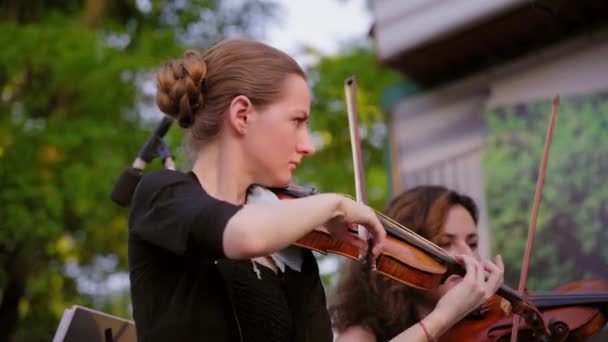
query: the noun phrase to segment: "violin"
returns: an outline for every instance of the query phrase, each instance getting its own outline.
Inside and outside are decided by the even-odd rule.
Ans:
[[[551,341],[585,341],[599,332],[605,325],[608,319],[608,281],[599,279],[578,281],[562,285],[549,293],[541,293],[531,294],[527,297],[540,311],[551,333]],[[439,338],[439,342],[456,341],[507,341],[511,339],[513,323],[513,315],[502,307],[500,298],[494,295],[486,305],[484,316],[476,318],[470,316],[461,321]],[[520,324],[517,329],[518,341],[536,341],[533,330],[525,324]]]
[[[387,232],[384,248],[380,255],[376,258],[376,272],[412,287],[423,290],[431,290],[437,287],[448,277],[453,274],[464,276],[466,272],[464,268],[442,249],[419,235],[395,222],[383,214],[376,212],[381,223]],[[315,229],[295,242],[294,245],[325,254],[333,253],[357,261],[361,260],[360,249],[352,241],[334,239],[327,231],[320,229]],[[525,319],[527,329],[534,331],[534,336],[542,336],[546,335],[544,319],[534,304],[514,290],[503,284],[498,290],[496,294],[510,303],[510,312],[519,315]],[[286,188],[270,189],[282,200],[305,197],[318,194],[316,190],[293,184]]]

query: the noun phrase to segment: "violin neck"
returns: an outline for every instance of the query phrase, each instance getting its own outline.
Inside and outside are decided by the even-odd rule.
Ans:
[[[453,272],[449,274],[458,274],[464,276],[465,270],[451,257],[446,254],[439,253],[429,241],[410,231],[406,230],[401,230],[394,227],[387,223],[383,217],[379,216],[379,218],[384,227],[387,232],[387,235],[397,239],[397,240],[404,241],[425,252],[430,256],[438,261],[447,265],[449,271]]]
[[[600,304],[608,304],[608,293],[556,293],[554,294],[548,293],[546,294],[533,294],[529,296],[530,300],[539,308],[548,308],[560,306],[564,306]]]
[[[510,302],[512,304],[514,304],[526,301],[525,299],[520,293],[513,289],[503,284],[497,291],[496,294]]]
[[[528,297],[524,297],[521,293],[503,284],[497,291],[496,294],[501,297],[510,302],[514,310],[522,312],[514,312],[518,314],[525,313],[523,311],[531,305],[533,305],[539,308],[545,307],[571,305],[608,303],[608,294],[603,293],[567,294],[540,294]],[[437,252],[431,244],[427,243],[419,237],[408,231],[397,229],[389,224],[383,225],[387,231],[388,235],[400,240],[405,241],[425,252],[429,255],[447,266],[447,270],[444,279],[453,274],[464,276],[467,273],[463,266],[459,264],[449,255]],[[532,317],[535,313],[530,312],[528,317]]]

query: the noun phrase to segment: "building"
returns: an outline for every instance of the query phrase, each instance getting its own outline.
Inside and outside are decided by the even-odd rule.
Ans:
[[[488,109],[551,98],[558,93],[562,96],[600,93],[608,90],[608,2],[599,0],[449,0],[377,0],[372,2],[375,20],[372,32],[379,63],[399,71],[407,80],[386,91],[385,107],[389,115],[392,184],[394,192],[423,183],[443,184],[471,195],[480,205],[480,247],[482,255],[489,256],[488,218],[482,164],[482,152],[488,134],[484,116]]]

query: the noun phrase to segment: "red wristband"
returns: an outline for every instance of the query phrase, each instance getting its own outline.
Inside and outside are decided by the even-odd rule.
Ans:
[[[435,341],[430,334],[428,330],[424,324],[422,320],[421,319],[418,323],[421,327],[426,337],[429,342],[435,342]]]

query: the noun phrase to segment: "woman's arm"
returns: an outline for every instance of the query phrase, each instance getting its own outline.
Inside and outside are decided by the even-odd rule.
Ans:
[[[350,326],[337,336],[336,342],[376,342],[377,339],[373,332],[367,327],[357,325],[355,326]],[[407,329],[390,341],[428,342],[428,337],[420,324],[415,324],[415,325]],[[444,325],[444,324],[438,321],[433,323],[429,323],[436,318],[431,317],[432,313],[425,320],[425,326],[429,325],[433,327],[437,327],[437,331],[440,331],[440,327]]]
[[[368,207],[343,196],[335,194],[321,194],[303,198],[265,203],[247,204],[229,220],[223,234],[223,242],[224,252],[227,257],[235,259],[242,259],[266,255],[281,249],[285,248],[317,227],[324,225],[335,238],[344,238],[353,239],[352,235],[347,233],[347,227],[352,224],[359,224],[367,228],[374,239],[373,255],[378,255],[382,248],[386,234],[375,213]],[[366,247],[364,243],[360,243],[362,248]]]
[[[401,333],[391,340],[391,342],[412,341],[427,342],[436,341],[437,337],[440,336],[446,331],[458,321],[450,317],[450,313],[434,310],[420,322],[412,326]]]
[[[366,249],[366,244],[351,234],[346,234],[348,224],[361,224],[367,228],[375,240],[374,254],[379,255],[386,234],[374,212],[368,207],[338,194],[322,194],[299,199],[277,201],[239,206],[213,198],[203,191],[193,177],[179,172],[168,170],[158,170],[143,177],[133,197],[129,221],[130,233],[142,240],[176,254],[183,255],[190,249],[195,249],[203,255],[219,258],[226,257],[240,259],[267,255],[288,246],[315,228],[324,225],[335,238],[346,238]]]

